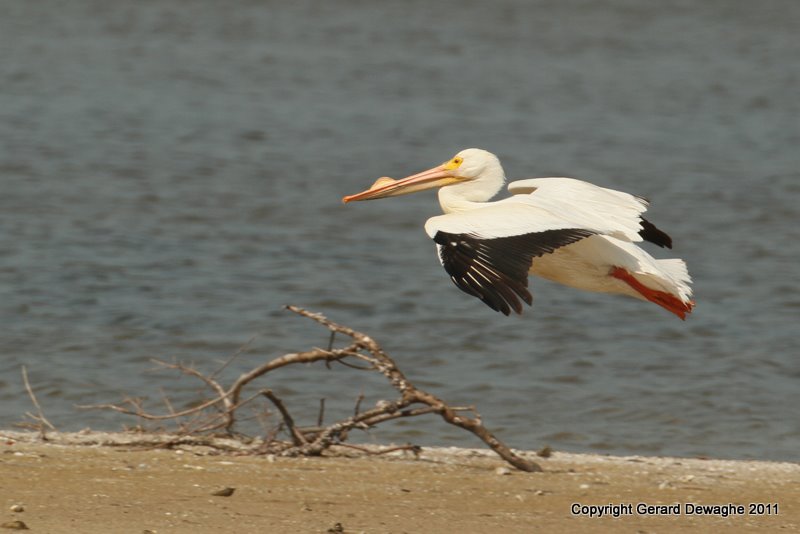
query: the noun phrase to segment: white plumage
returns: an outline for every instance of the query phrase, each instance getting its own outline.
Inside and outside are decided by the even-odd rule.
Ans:
[[[645,199],[571,178],[536,178],[512,182],[508,187],[513,196],[493,202],[488,202],[502,187],[506,179],[498,158],[486,150],[464,149],[442,165],[401,180],[381,178],[369,190],[343,198],[345,202],[383,198],[438,187],[440,204],[445,214],[430,218],[425,225],[426,232],[436,242],[440,261],[458,287],[505,314],[522,311],[520,299],[530,304],[532,299],[527,287],[528,273],[583,290],[621,294],[654,302],[682,318],[692,310],[690,279],[685,263],[679,259],[655,259],[635,243],[645,240],[671,248],[671,238],[642,217],[649,204]]]

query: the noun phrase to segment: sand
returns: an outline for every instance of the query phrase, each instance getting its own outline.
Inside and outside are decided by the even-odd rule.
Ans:
[[[403,451],[374,457],[345,450],[346,457],[290,458],[220,454],[206,446],[187,446],[174,450],[156,449],[138,450],[133,441],[144,439],[135,434],[51,434],[49,442],[40,442],[34,433],[0,432],[0,522],[5,528],[27,526],[31,532],[132,533],[271,532],[425,533],[452,532],[685,532],[788,532],[800,529],[800,464],[787,463],[674,458],[620,457],[554,452],[551,457],[538,459],[545,472],[527,473],[512,470],[489,451],[451,448],[425,448],[418,456]],[[588,516],[603,511],[603,517]]]

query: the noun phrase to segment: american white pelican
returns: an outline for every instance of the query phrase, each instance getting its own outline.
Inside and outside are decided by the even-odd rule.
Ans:
[[[506,314],[523,312],[520,298],[530,305],[533,301],[526,282],[529,273],[569,286],[590,291],[621,294],[653,302],[683,319],[693,308],[691,281],[685,262],[680,259],[655,259],[634,243],[644,240],[671,249],[671,238],[642,217],[649,202],[640,197],[570,178],[539,178],[514,181],[507,186],[512,196],[493,202],[488,202],[503,186],[506,177],[498,158],[485,150],[471,148],[461,151],[445,163],[401,180],[380,177],[370,189],[343,198],[344,202],[378,199],[439,187],[438,196],[444,215],[432,217],[425,224],[426,233],[436,242],[439,259],[455,284],[463,291],[480,299],[491,308]]]

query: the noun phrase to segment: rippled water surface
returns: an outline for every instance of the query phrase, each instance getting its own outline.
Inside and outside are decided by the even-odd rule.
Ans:
[[[119,5],[100,1],[0,3],[0,360],[0,427],[9,427],[31,408],[19,372],[24,364],[46,414],[60,429],[115,428],[133,422],[105,412],[77,410],[75,404],[119,401],[124,395],[147,397],[155,409],[166,392],[179,407],[198,399],[199,385],[151,370],[150,358],[179,359],[212,370],[255,334],[259,336],[225,372],[229,379],[270,357],[327,343],[326,331],[281,309],[285,303],[301,304],[376,337],[415,383],[456,404],[477,404],[487,425],[517,448],[553,447],[564,450],[800,460],[800,363],[797,343],[800,175],[800,5],[793,1],[754,2],[502,1],[362,3],[358,2],[159,2]],[[521,317],[505,318],[452,286],[421,226],[439,208],[433,193],[343,207],[340,196],[362,190],[380,175],[401,176],[432,166],[468,145],[486,148],[499,154],[510,178],[571,175],[651,198],[650,219],[670,233],[694,276],[698,308],[685,324],[656,306],[622,298],[584,293],[533,279],[534,303]],[[368,404],[391,394],[379,379],[339,367],[280,371],[268,382],[306,423],[315,420],[318,399],[326,396],[328,417],[349,413],[359,392]],[[381,428],[364,438],[473,446],[478,442],[434,419]]]

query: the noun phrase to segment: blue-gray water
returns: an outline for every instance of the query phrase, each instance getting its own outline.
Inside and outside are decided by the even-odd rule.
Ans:
[[[455,404],[476,404],[486,424],[515,447],[534,448],[546,444],[562,450],[800,460],[800,366],[798,346],[800,230],[800,4],[792,0],[763,2],[514,1],[480,2],[168,2],[0,2],[0,428],[10,426],[31,408],[19,372],[25,364],[47,417],[61,429],[115,428],[136,422],[107,412],[77,410],[74,406],[143,395],[156,410],[167,392],[178,407],[197,399],[198,383],[151,371],[150,358],[180,359],[211,370],[254,334],[261,334],[227,372],[228,379],[270,357],[327,343],[327,332],[280,309],[284,303],[302,305],[375,336],[416,383]],[[650,219],[670,233],[695,280],[697,310],[685,323],[650,303],[579,292],[533,278],[534,308],[508,319],[454,288],[421,227],[439,208],[433,193],[343,207],[340,196],[359,191],[383,174],[398,177],[430,166],[471,145],[498,153],[510,178],[566,174],[651,198]],[[280,393],[302,422],[314,422],[319,397],[327,397],[329,416],[348,414],[362,390],[370,402],[393,395],[379,377],[320,366],[281,372],[263,383]],[[474,446],[475,439],[433,418],[383,427],[365,438]]]

